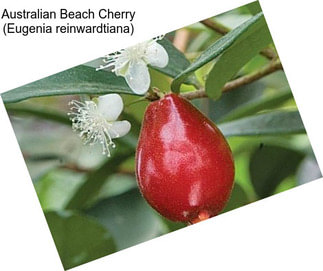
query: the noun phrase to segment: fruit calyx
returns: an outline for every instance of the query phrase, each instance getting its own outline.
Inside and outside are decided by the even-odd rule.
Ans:
[[[155,87],[154,87],[146,93],[145,98],[150,101],[154,101],[164,98],[164,97],[166,94],[166,93],[162,91]]]

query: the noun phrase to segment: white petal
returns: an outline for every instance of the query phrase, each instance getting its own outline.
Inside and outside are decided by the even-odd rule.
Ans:
[[[116,65],[114,70],[116,75],[118,76],[122,76],[124,77],[127,72],[127,71],[129,67],[129,62],[124,62],[123,66],[118,66]]]
[[[117,94],[106,94],[108,95],[100,96],[98,99],[98,109],[101,114],[105,117],[107,121],[114,121],[118,118],[121,113],[123,109],[123,102],[121,97]]]
[[[167,51],[164,48],[164,47],[159,44],[155,41],[154,41],[147,47],[146,54],[145,56],[146,60],[150,65],[162,68],[166,67],[168,63],[169,59]]]
[[[125,135],[130,131],[131,125],[129,121],[125,120],[121,121],[119,121],[113,122],[111,127],[109,127],[108,131],[112,139],[115,138],[121,137]]]
[[[126,81],[131,89],[137,94],[143,94],[147,92],[149,88],[150,84],[150,77],[148,69],[146,63],[142,60],[135,60],[137,61],[132,61],[129,63],[129,67],[126,73],[125,77]]]
[[[129,62],[130,61],[129,57],[125,51],[123,51],[117,58],[114,64],[114,70],[116,74],[116,75],[120,76],[118,75],[124,76],[128,68]]]

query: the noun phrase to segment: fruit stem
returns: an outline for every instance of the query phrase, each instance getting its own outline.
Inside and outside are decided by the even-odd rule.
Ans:
[[[146,99],[144,96],[143,98],[139,98],[139,99],[133,101],[126,104],[125,103],[125,107],[131,106],[132,105],[146,100]]]
[[[148,101],[153,101],[158,100],[164,97],[166,93],[162,91],[155,87],[154,87],[148,91],[145,97],[145,99],[150,100]]]

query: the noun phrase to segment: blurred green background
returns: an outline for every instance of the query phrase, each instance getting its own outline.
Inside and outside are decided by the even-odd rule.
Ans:
[[[67,269],[178,229],[186,226],[185,224],[172,222],[162,217],[147,204],[138,190],[134,170],[134,155],[142,118],[148,101],[131,104],[139,98],[126,94],[122,94],[126,109],[120,118],[129,120],[132,124],[132,130],[126,137],[116,140],[117,146],[110,159],[101,154],[101,146],[85,146],[71,128],[71,124],[67,116],[69,101],[79,97],[70,95],[36,98],[29,99],[16,104],[6,104],[19,143],[45,215],[64,266]],[[320,177],[321,173],[302,123],[284,72],[280,70],[252,83],[223,94],[217,101],[206,98],[191,101],[196,106],[218,125],[227,138],[233,152],[236,171],[235,183],[231,198],[223,212],[229,211],[247,204],[305,183]],[[213,43],[223,36],[199,22],[180,30],[169,33],[166,38],[173,42],[184,53],[188,60],[192,61]],[[253,16],[258,7],[256,3],[227,12],[210,19],[233,29]],[[234,76],[237,78],[253,72],[267,64],[270,60],[258,53]],[[172,78],[155,70],[150,69],[153,86],[163,90],[169,90]],[[214,63],[214,59],[195,72],[196,78],[202,85]],[[183,85],[180,92],[192,91],[195,87]],[[86,65],[95,66],[98,59]],[[275,47],[271,43],[270,48],[275,51]]]

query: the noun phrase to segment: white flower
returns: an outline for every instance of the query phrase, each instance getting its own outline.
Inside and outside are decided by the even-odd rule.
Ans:
[[[79,136],[84,139],[84,144],[88,144],[92,145],[98,143],[102,144],[103,154],[110,156],[110,152],[109,147],[115,148],[115,145],[112,140],[112,139],[124,136],[129,132],[131,125],[127,120],[117,121],[117,120],[123,109],[123,102],[119,94],[110,94],[98,97],[97,103],[92,100],[83,102],[74,100],[70,102],[72,112],[68,113],[71,117],[73,131],[79,131]]]
[[[98,70],[113,67],[112,72],[119,76],[123,76],[131,89],[137,94],[143,94],[147,92],[149,88],[150,84],[150,77],[147,65],[163,68],[167,66],[169,59],[167,51],[156,41],[161,38],[157,38],[144,42],[140,43],[136,45],[119,51],[114,54],[108,55],[106,61],[105,59],[106,64],[97,69]]]

